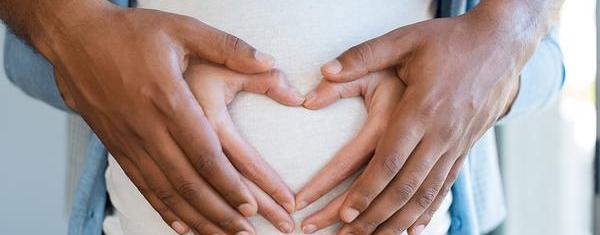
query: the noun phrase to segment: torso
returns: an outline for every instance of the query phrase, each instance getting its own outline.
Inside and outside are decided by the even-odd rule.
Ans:
[[[348,48],[401,26],[432,18],[435,10],[431,0],[320,0],[289,1],[275,0],[213,0],[191,1],[139,0],[139,7],[155,9],[192,16],[214,27],[237,36],[257,48],[274,56],[276,60],[276,67],[284,71],[291,83],[303,93],[310,91],[321,79],[319,67]],[[344,99],[322,110],[313,111],[302,108],[283,106],[263,96],[241,93],[230,106],[230,112],[235,123],[243,136],[280,175],[293,190],[297,190],[305,183],[357,132],[367,116],[362,98]],[[125,234],[158,234],[173,233],[137,191],[112,158],[106,175],[109,193],[112,201],[120,215],[121,226]],[[350,184],[350,179],[312,205],[294,215],[298,225],[303,217],[321,207]],[[280,234],[266,221],[258,216],[251,220],[259,234]],[[450,223],[447,215],[449,199],[436,218],[444,219],[439,224],[437,232],[431,230],[429,234],[445,234]],[[335,234],[334,225],[320,234]],[[295,233],[302,234],[297,228]]]

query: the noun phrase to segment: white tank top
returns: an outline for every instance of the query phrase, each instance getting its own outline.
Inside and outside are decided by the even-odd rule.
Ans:
[[[378,36],[401,26],[432,18],[436,9],[431,0],[305,0],[298,1],[278,0],[139,0],[139,7],[161,10],[191,16],[214,27],[232,34],[244,40],[258,49],[274,56],[277,67],[285,72],[292,85],[305,94],[317,85],[321,77],[319,67],[352,46]],[[292,189],[297,191],[357,132],[366,118],[366,110],[361,98],[344,99],[322,110],[313,111],[298,107],[286,107],[260,95],[240,93],[230,106],[230,114],[242,135],[281,176]],[[147,234],[175,234],[161,219],[145,200],[111,156],[106,175],[109,194],[118,216],[117,226],[111,226],[108,219],[107,234],[123,232],[128,235]],[[335,196],[347,188],[354,179],[353,177],[307,208],[295,213],[296,227],[294,234],[302,234],[299,225],[303,218],[323,206]],[[426,234],[446,234],[450,223],[448,208],[451,200],[449,196],[427,229]],[[259,235],[268,234],[281,234],[267,221],[257,215],[251,221]],[[335,234],[337,226],[332,226],[316,234]]]

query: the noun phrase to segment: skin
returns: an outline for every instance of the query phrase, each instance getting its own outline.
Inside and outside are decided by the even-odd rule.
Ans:
[[[102,1],[38,1],[4,0],[0,6],[0,16],[17,34],[31,43],[55,66],[57,82],[67,104],[87,121],[151,204],[179,232],[189,229],[199,232],[253,233],[253,229],[233,207],[246,216],[260,211],[260,202],[250,183],[275,194],[270,197],[291,211],[295,203],[279,179],[263,183],[270,173],[235,164],[253,157],[232,155],[239,152],[221,145],[222,138],[191,91],[182,76],[191,57],[204,59],[243,73],[260,73],[272,69],[272,59],[233,37],[189,18],[154,11],[118,9]],[[338,181],[368,161],[367,167],[350,189],[327,207],[311,217],[314,223],[335,221],[337,213],[344,223],[341,234],[395,234],[409,229],[410,233],[419,233],[428,222],[452,184],[470,146],[508,110],[517,92],[519,72],[549,27],[561,4],[561,0],[486,0],[470,13],[462,17],[432,20],[401,28],[353,48],[322,68],[324,78],[336,83],[353,81],[390,68],[399,80],[406,84],[406,91],[395,105],[389,121],[379,131],[360,131],[364,143],[358,153],[375,153],[349,158],[339,163],[347,168],[326,167],[322,175],[325,183],[309,183],[296,199],[300,208],[319,197]],[[305,106],[312,107],[314,97],[309,95]],[[239,174],[238,170],[248,177],[250,182]],[[209,199],[198,201],[200,195]]]
[[[239,159],[241,165],[246,165],[268,166],[252,146],[242,139],[237,131],[226,107],[234,98],[238,92],[245,91],[265,95],[284,105],[293,106],[300,106],[304,101],[304,97],[297,92],[288,82],[282,72],[274,70],[264,73],[250,75],[232,71],[226,67],[212,63],[199,61],[193,61],[184,76],[192,92],[203,109],[211,125],[221,138],[223,145],[233,147],[225,149],[232,162],[238,160],[233,156],[249,156],[253,157]],[[270,196],[270,192],[266,192],[250,180],[243,178],[244,181],[257,200],[258,212],[281,231],[286,233],[291,232],[294,226],[294,222],[289,213]],[[279,177],[271,168],[262,170],[269,173],[268,177]],[[217,210],[222,206],[215,205]],[[213,234],[217,231],[209,231]],[[235,154],[234,151],[241,151]]]
[[[210,103],[198,102],[195,96],[213,95],[217,97],[222,94],[204,91],[207,87],[201,86],[192,91],[183,76],[187,71],[191,60],[209,61],[244,74],[264,73],[273,69],[273,58],[259,52],[241,40],[191,18],[152,10],[118,8],[104,0],[60,0],[52,1],[30,0],[1,0],[0,17],[17,35],[26,40],[54,65],[58,87],[67,105],[82,116],[102,141],[140,191],[166,222],[181,234],[191,230],[201,233],[216,231],[229,234],[255,234],[252,225],[243,217],[267,210],[259,205],[265,200],[263,195],[256,195],[256,187],[267,193],[272,200],[290,212],[294,209],[294,194],[273,171],[239,136],[222,112],[215,114],[215,110],[225,111],[223,99]],[[252,90],[252,86],[242,88]]]
[[[304,107],[311,109],[321,109],[340,99],[359,96],[363,97],[368,114],[367,120],[357,135],[346,144],[343,148],[339,150],[329,163],[315,175],[297,194],[297,199],[307,201],[299,201],[297,205],[304,206],[317,199],[363,166],[373,153],[373,146],[378,142],[381,136],[388,127],[397,102],[401,99],[406,87],[396,76],[394,70],[388,69],[369,74],[361,79],[343,83],[337,83],[326,80],[322,80],[315,90],[307,96]],[[327,205],[305,219],[302,223],[301,227],[304,233],[311,233],[335,223],[339,221],[338,210],[346,194],[344,193],[333,200]]]
[[[382,70],[393,69],[395,78],[406,84],[406,89],[400,100],[394,104],[393,112],[381,135],[356,136],[362,142],[352,141],[345,148],[357,148],[333,159],[313,180],[303,187],[296,197],[298,209],[313,202],[367,163],[363,171],[347,192],[335,199],[327,206],[304,220],[302,226],[311,232],[340,221],[344,222],[338,234],[399,234],[404,231],[414,234],[421,233],[447,194],[459,171],[471,146],[508,111],[518,91],[520,71],[556,19],[562,1],[520,0],[486,0],[470,12],[460,17],[430,20],[400,28],[352,48],[322,67],[322,73],[325,79],[336,83],[353,82]]]

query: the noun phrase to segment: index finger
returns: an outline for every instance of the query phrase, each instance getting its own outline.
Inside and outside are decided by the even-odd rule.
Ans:
[[[207,120],[202,110],[183,79],[179,80],[180,89],[178,89],[179,95],[168,101],[167,109],[163,108],[161,110],[167,119],[169,132],[177,144],[183,151],[196,171],[231,205],[236,208],[243,214],[247,216],[255,215],[257,208],[257,203],[247,187],[242,181],[240,175],[223,153],[221,146],[216,134]]]

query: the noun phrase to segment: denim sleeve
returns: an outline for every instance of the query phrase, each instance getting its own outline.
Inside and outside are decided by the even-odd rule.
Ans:
[[[61,110],[66,111],[70,110],[64,103],[55,83],[53,66],[42,56],[29,46],[19,39],[13,33],[7,32],[4,47],[4,66],[6,74],[10,81],[30,96],[46,103]]]
[[[499,125],[508,122],[514,119],[542,109],[557,98],[565,79],[565,71],[562,54],[560,47],[557,40],[557,31],[555,29],[542,41],[531,58],[521,72],[519,92],[508,114],[499,121]]]

